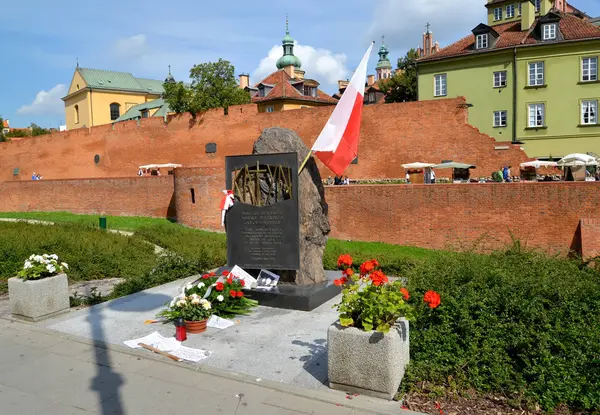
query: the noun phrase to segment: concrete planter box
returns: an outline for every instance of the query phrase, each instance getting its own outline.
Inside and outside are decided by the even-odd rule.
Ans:
[[[343,328],[338,322],[328,328],[328,377],[331,388],[348,392],[357,393],[391,400],[397,392],[409,361],[409,325],[407,320],[402,319],[386,334],[374,332],[365,332],[353,327]]]
[[[68,287],[68,280],[66,274],[59,274],[52,277],[36,280],[24,280],[16,277],[8,279],[9,298],[11,313],[15,317],[34,322],[49,318],[68,311],[70,307]]]

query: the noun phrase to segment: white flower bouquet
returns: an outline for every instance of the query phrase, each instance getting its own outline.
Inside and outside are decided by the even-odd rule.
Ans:
[[[51,277],[61,273],[65,273],[69,266],[64,262],[59,262],[59,257],[54,254],[46,254],[40,255],[32,254],[24,263],[23,268],[17,274],[18,277],[25,280],[36,280]]]

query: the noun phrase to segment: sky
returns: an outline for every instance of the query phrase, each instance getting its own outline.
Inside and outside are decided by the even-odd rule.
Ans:
[[[232,0],[213,2],[148,0],[141,2],[107,0],[87,6],[82,1],[66,0],[45,1],[22,0],[3,4],[0,14],[0,49],[3,53],[0,68],[0,116],[10,120],[11,127],[25,127],[34,122],[43,127],[57,127],[64,123],[64,103],[60,98],[65,95],[77,63],[82,67],[129,72],[138,77],[165,79],[170,64],[176,80],[187,80],[192,65],[224,58],[236,67],[236,74],[249,73],[254,84],[276,69],[275,62],[282,54],[281,40],[285,33],[285,20],[288,13],[291,36],[296,40],[295,54],[300,57],[307,77],[318,80],[325,91],[332,93],[336,91],[337,80],[349,78],[372,40],[379,46],[383,35],[393,63],[409,49],[420,45],[426,23],[430,23],[434,38],[443,47],[465,36],[479,23],[486,21],[485,0],[302,0]],[[573,0],[572,4],[593,16],[600,16],[600,0]],[[370,61],[370,73],[374,73],[377,57],[375,49]]]

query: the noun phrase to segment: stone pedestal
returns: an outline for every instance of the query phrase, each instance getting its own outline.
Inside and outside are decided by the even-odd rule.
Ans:
[[[409,361],[409,325],[407,320],[400,320],[388,333],[366,332],[353,327],[343,327],[336,323],[328,328],[328,376],[331,388],[339,390],[387,399],[393,399],[398,390]]]
[[[14,317],[34,322],[55,316],[68,311],[70,307],[68,287],[68,279],[66,274],[60,274],[52,277],[36,280],[24,280],[16,277],[8,279],[9,299],[11,313]]]

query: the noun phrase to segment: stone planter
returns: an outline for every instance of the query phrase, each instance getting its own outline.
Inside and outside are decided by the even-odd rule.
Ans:
[[[16,277],[8,279],[9,299],[11,314],[15,317],[34,322],[49,318],[68,311],[70,307],[68,287],[68,280],[66,274],[60,274],[52,277],[36,280],[24,280]]]
[[[331,388],[348,392],[357,393],[391,400],[397,392],[409,361],[409,325],[407,320],[402,319],[386,334],[375,332],[365,332],[353,327],[344,328],[337,322],[328,328],[328,377]]]

